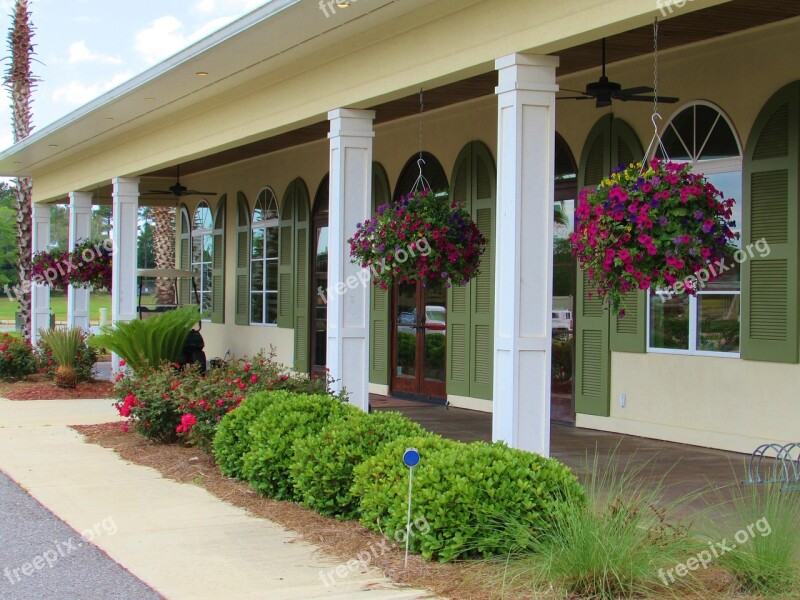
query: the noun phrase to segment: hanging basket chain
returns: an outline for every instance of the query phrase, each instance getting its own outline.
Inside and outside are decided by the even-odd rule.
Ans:
[[[423,89],[421,88],[419,93],[420,105],[419,132],[419,157],[417,161],[419,170],[419,174],[410,191],[411,195],[417,192],[425,193],[424,192],[431,189],[430,184],[423,174],[423,166],[425,165],[425,161],[423,157],[423,126],[424,100]]]
[[[660,149],[664,160],[669,161],[669,157],[665,147],[659,134],[659,130],[658,121],[664,120],[658,111],[658,80],[659,74],[658,51],[658,30],[659,26],[657,17],[655,16],[653,26],[653,36],[654,58],[653,79],[654,83],[653,100],[653,112],[651,118],[654,128],[653,137],[648,145],[643,158],[640,171],[640,175],[646,170],[648,162],[648,158],[653,150]]]

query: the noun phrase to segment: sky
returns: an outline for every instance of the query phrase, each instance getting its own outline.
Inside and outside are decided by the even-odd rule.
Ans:
[[[33,74],[41,80],[33,93],[33,115],[34,131],[47,125],[239,17],[270,0],[30,0],[36,50],[33,65]],[[7,91],[4,87],[0,106],[0,150],[12,145],[11,113]],[[0,33],[3,37],[2,68],[7,68],[6,42],[10,25],[13,0],[0,0]]]

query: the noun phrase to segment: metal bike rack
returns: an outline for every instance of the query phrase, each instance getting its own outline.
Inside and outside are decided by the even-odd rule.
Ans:
[[[781,444],[761,444],[751,455],[749,460],[747,476],[744,483],[753,485],[766,484],[782,484],[782,491],[800,491],[800,443]]]

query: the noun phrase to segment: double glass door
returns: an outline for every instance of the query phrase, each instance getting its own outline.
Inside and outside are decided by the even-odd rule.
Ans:
[[[444,401],[446,397],[446,380],[447,290],[443,284],[425,287],[418,283],[394,285],[393,312],[392,393],[429,401]]]

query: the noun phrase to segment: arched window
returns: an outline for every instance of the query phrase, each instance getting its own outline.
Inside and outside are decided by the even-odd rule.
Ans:
[[[213,256],[213,215],[208,205],[204,199],[198,205],[195,210],[192,222],[191,245],[191,268],[195,273],[195,278],[200,304],[201,313],[210,313],[212,309],[212,278]],[[194,302],[194,296],[190,300]]]
[[[732,258],[726,264],[732,267],[715,281],[707,283],[695,296],[680,294],[668,296],[651,289],[648,314],[648,350],[655,352],[661,352],[720,355],[735,357],[739,355],[740,323],[740,267]],[[733,209],[734,231],[741,231],[742,169],[742,149],[730,120],[720,109],[707,102],[698,101],[683,108],[672,117],[662,132],[662,142],[669,160],[693,163],[693,172],[701,173],[727,198],[736,199]],[[663,149],[657,148],[654,155],[659,158],[665,158]]]
[[[252,225],[250,267],[250,320],[252,324],[263,324],[276,325],[278,314],[278,296],[279,220],[278,204],[275,194],[270,188],[264,188],[258,195],[253,212]]]

